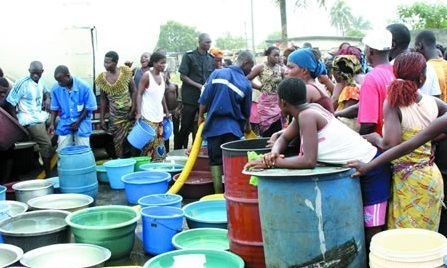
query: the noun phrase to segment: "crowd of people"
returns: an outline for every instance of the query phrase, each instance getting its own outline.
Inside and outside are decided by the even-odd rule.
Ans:
[[[140,60],[141,66],[132,70],[129,61],[120,67],[118,52],[110,51],[104,55],[104,71],[94,79],[100,93],[99,104],[88,84],[70,73],[67,66],[59,65],[54,72],[55,84],[50,91],[40,79],[44,70],[41,62],[35,61],[30,64],[28,76],[16,82],[11,89],[7,79],[0,78],[1,105],[13,115],[39,146],[44,168],[48,171],[49,160],[54,152],[50,137],[57,135],[57,151],[69,145],[89,145],[92,115],[99,105],[101,127],[113,136],[115,157],[121,158],[146,154],[155,161],[164,159],[169,148],[169,141],[164,140],[163,120],[173,120],[174,149],[188,149],[189,136],[195,137],[199,124],[204,123],[202,138],[206,140],[211,174],[216,193],[223,193],[221,144],[243,138],[244,134],[254,131],[258,136],[269,138],[268,145],[272,150],[259,159],[248,162],[245,168],[313,168],[321,164],[346,165],[358,171],[352,176],[360,178],[364,210],[364,224],[367,245],[373,235],[383,230],[393,228],[423,228],[447,235],[447,215],[443,200],[445,195],[444,180],[447,176],[447,142],[444,138],[445,114],[447,110],[447,63],[432,31],[424,30],[418,33],[411,48],[411,32],[402,24],[390,24],[386,28],[370,32],[363,39],[364,49],[345,43],[341,44],[329,65],[322,60],[320,51],[307,43],[303,48],[291,47],[281,51],[276,45],[265,49],[265,62],[258,64],[250,50],[239,53],[234,63],[224,61],[222,50],[211,48],[212,38],[206,33],[198,35],[198,47],[184,54],[179,69],[181,85],[172,82],[167,68],[166,51],[144,52]],[[125,138],[140,119],[154,129],[156,137],[140,150],[136,149]]]

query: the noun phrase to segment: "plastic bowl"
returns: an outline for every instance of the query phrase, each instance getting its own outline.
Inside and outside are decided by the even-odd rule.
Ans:
[[[86,244],[70,243],[72,244],[58,244],[41,247],[25,253],[20,261],[21,264],[26,266],[35,268],[58,267],[71,267],[75,268],[80,267],[103,267],[103,265],[111,256],[111,252],[106,248],[94,245]]]
[[[183,207],[184,213],[185,211],[185,216],[189,229],[200,228],[218,228],[227,229],[227,219],[226,200],[204,200],[202,201],[196,201],[189,204]]]
[[[235,254],[227,251],[207,249],[186,249],[184,250],[177,250],[164,253],[152,258],[144,264],[143,268],[159,268],[182,267],[190,267],[213,268],[244,268],[244,262],[242,258]]]
[[[125,190],[128,203],[133,204],[138,204],[138,200],[142,197],[153,194],[159,194],[166,193],[168,189],[168,183],[171,177],[169,173],[161,171],[138,171],[123,176],[121,179],[125,186]]]
[[[72,213],[66,218],[66,222],[71,228],[76,243],[83,243],[92,244],[108,248],[111,252],[111,260],[115,260],[128,257],[134,246],[135,234],[135,230],[137,225],[137,221],[141,219],[140,213],[135,209],[131,207],[118,205],[108,205],[102,206],[86,208]]]
[[[156,162],[158,163],[153,163],[145,164],[140,166],[140,170],[145,171],[161,171],[168,172],[171,176],[171,178],[177,174],[178,174],[183,170],[184,166],[179,164],[166,162]]]
[[[9,200],[3,200],[1,201],[0,202],[0,206],[1,204],[5,204],[9,205],[10,209],[9,215],[12,217],[25,213],[28,210],[29,206],[25,203],[17,201]]]
[[[96,168],[97,174],[97,178],[99,182],[104,183],[109,183],[109,180],[107,174],[106,168],[102,165],[97,165]]]
[[[14,190],[17,201],[27,203],[27,201],[35,197],[42,196],[54,193],[54,182],[50,180],[35,179],[35,180],[24,181],[13,184],[12,187]]]
[[[136,162],[135,166],[134,171],[142,171],[142,169],[140,169],[140,166],[145,164],[149,164],[151,161],[151,157],[147,156],[140,156],[136,157],[133,157],[131,158],[136,160]]]
[[[225,199],[225,198],[224,194],[218,193],[220,194],[213,194],[204,196],[201,198],[200,199],[201,201],[206,200],[216,200]]]
[[[229,240],[227,236],[228,234],[228,230],[219,228],[197,228],[183,231],[175,235],[172,239],[172,243],[176,249],[208,249],[225,250],[229,250]]]
[[[40,211],[33,211],[24,213],[8,219],[0,223],[0,233],[5,243],[12,244],[21,248],[25,252],[29,251],[36,248],[48,245],[62,243],[69,243],[71,234],[65,219],[70,213],[65,211],[57,210],[44,210]]]
[[[72,212],[85,208],[89,207],[94,201],[92,197],[84,194],[69,193],[65,194],[52,194],[38,197],[31,199],[27,202],[30,207],[34,210],[44,210],[51,209],[62,210]]]
[[[199,199],[204,196],[214,194],[214,189],[210,171],[191,171],[187,179],[182,187],[179,191],[178,194],[182,196],[186,199]],[[173,177],[173,181],[177,181],[180,175],[179,173]]]
[[[1,244],[0,242],[0,267],[8,267],[19,261],[22,258],[23,254],[23,250],[20,248],[16,246],[7,244]]]

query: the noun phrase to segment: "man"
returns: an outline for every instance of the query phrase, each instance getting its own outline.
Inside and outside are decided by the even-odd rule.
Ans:
[[[447,61],[439,56],[436,46],[436,37],[432,31],[427,30],[423,30],[416,36],[414,46],[415,50],[423,54],[427,61],[427,67],[430,66],[434,68],[438,78],[438,82],[441,89],[441,98],[445,103],[447,100]],[[447,196],[447,187],[445,187],[447,183],[447,140],[445,139],[435,143],[435,162],[441,172],[444,183],[444,198]],[[446,236],[447,236],[447,211],[444,207],[441,212],[441,217],[440,226],[438,232]]]
[[[387,87],[395,78],[392,66],[389,60],[389,52],[392,47],[392,35],[390,31],[384,29],[371,32],[364,37],[362,41],[365,45],[365,55],[368,63],[373,69],[365,75],[364,79],[361,85],[360,97],[359,101],[358,120],[360,127],[359,133],[363,135],[375,132],[382,136],[383,118],[383,104],[386,97]]]
[[[57,113],[60,112],[59,119],[57,126],[56,133],[58,136],[58,151],[65,147],[73,145],[85,145],[90,146],[89,138],[92,131],[92,123],[91,125],[92,112],[97,109],[96,99],[92,89],[86,82],[70,75],[69,68],[63,65],[58,65],[55,70],[54,75],[56,82],[52,89],[51,112],[51,121],[48,131],[52,136],[54,129]]]
[[[50,108],[50,92],[41,78],[43,71],[44,71],[42,63],[38,61],[33,61],[30,65],[29,70],[30,76],[24,78],[18,81],[11,90],[7,97],[7,102],[11,104],[11,113],[18,119],[19,123],[25,127],[28,131],[32,140],[38,144],[40,154],[42,158],[44,168],[47,178],[50,174],[51,169],[50,164],[50,160],[53,154],[53,150],[50,137],[48,136],[45,123],[49,116],[48,112]]]
[[[195,117],[198,111],[198,101],[200,94],[202,88],[209,76],[215,70],[214,58],[208,51],[211,46],[211,39],[209,35],[205,33],[201,33],[198,38],[199,47],[195,50],[186,52],[182,59],[179,69],[180,75],[180,79],[182,80],[181,97],[182,101],[181,124],[179,132],[174,138],[174,145],[175,149],[179,149],[186,148],[188,144],[188,137],[194,126]]]
[[[251,130],[249,121],[251,108],[252,94],[251,82],[245,76],[250,73],[254,65],[254,56],[248,51],[244,51],[239,54],[235,64],[226,68],[214,71],[208,79],[202,95],[199,100],[200,106],[198,123],[205,122],[202,137],[207,140],[208,153],[215,193],[223,193],[222,180],[222,151],[220,146],[224,143],[240,139],[243,135],[244,131],[248,133]],[[205,113],[207,113],[206,122],[205,121]]]
[[[394,58],[401,53],[409,52],[409,46],[411,38],[410,32],[408,28],[404,24],[398,23],[394,23],[387,26],[386,29],[392,33],[392,47],[390,51],[389,57],[392,65],[394,61]],[[426,80],[420,89],[421,92],[425,94],[437,97],[440,97],[441,91],[439,84],[437,75],[434,68],[429,64],[426,68]]]
[[[95,82],[100,90],[100,123],[102,129],[107,130],[105,119],[106,107],[109,107],[109,130],[113,137],[115,151],[116,157],[123,158],[129,149],[131,150],[126,138],[130,131],[133,125],[133,120],[135,116],[135,109],[137,93],[135,84],[132,78],[132,72],[129,67],[125,66],[117,67],[119,56],[115,51],[110,51],[105,54],[104,65],[106,71],[98,75]]]

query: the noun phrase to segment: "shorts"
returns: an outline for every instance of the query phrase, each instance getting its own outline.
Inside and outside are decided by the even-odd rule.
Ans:
[[[388,201],[383,201],[383,202],[363,207],[364,215],[364,223],[365,227],[372,227],[381,226],[385,224],[386,214],[387,209]]]

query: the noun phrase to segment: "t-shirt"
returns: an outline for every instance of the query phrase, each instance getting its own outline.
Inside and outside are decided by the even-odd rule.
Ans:
[[[141,115],[150,122],[157,123],[162,122],[164,114],[163,109],[162,100],[164,96],[165,87],[165,83],[164,79],[161,79],[161,85],[157,84],[151,72],[146,72],[149,76],[149,88],[145,88],[142,96],[141,111]]]
[[[230,67],[214,71],[209,78],[202,94],[199,100],[200,104],[207,106],[207,115],[205,124],[203,129],[202,136],[204,139],[230,133],[238,137],[242,137],[244,126],[249,119],[252,99],[252,91],[251,84],[244,74],[243,70],[237,66],[230,66]]]
[[[428,64],[432,66],[436,72],[441,91],[441,99],[445,102],[447,102],[447,61],[442,58],[437,58],[439,59],[432,59],[428,60]]]
[[[364,79],[361,85],[358,116],[357,120],[360,123],[373,123],[377,124],[375,132],[382,135],[383,121],[383,104],[387,94],[387,88],[390,83],[396,79],[393,73],[393,65],[378,65],[365,75]]]

